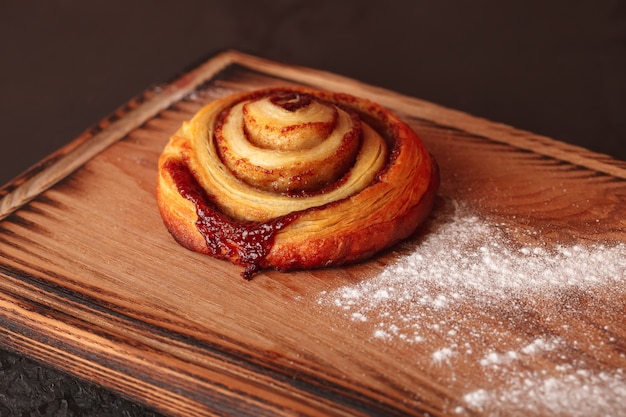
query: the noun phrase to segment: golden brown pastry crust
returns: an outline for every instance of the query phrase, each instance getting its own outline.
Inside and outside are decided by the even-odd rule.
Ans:
[[[177,242],[191,250],[227,260],[246,267],[245,277],[249,277],[260,268],[287,270],[315,268],[350,263],[363,260],[409,236],[430,213],[439,181],[436,163],[415,133],[393,113],[370,101],[344,94],[301,88],[276,88],[231,95],[208,104],[172,136],[158,161],[157,202],[165,225]]]

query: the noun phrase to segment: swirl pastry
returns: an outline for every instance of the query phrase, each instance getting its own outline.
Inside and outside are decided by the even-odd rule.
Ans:
[[[300,88],[273,88],[227,96],[205,106],[173,135],[159,158],[158,169],[157,202],[165,225],[176,241],[188,249],[230,261],[245,268],[244,277],[249,278],[262,267],[286,270],[315,268],[361,261],[409,236],[430,212],[439,182],[436,164],[414,132],[394,114],[372,102],[344,94]]]

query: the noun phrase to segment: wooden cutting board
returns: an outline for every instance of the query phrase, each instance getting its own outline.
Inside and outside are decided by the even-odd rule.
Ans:
[[[223,52],[171,83],[153,88],[0,190],[0,335],[1,344],[172,415],[451,415],[624,415],[626,388],[626,164],[592,152],[332,74],[272,62],[235,52]],[[290,273],[266,271],[245,282],[241,268],[187,251],[175,243],[163,226],[155,204],[156,160],[170,135],[207,102],[231,92],[292,83],[339,91],[371,99],[395,111],[416,130],[438,161],[443,181],[431,220],[411,239],[363,264],[348,267]]]

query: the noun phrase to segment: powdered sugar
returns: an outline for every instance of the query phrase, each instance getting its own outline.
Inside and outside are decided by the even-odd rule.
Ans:
[[[444,347],[436,351],[432,354],[433,360],[436,362],[441,362],[451,357],[454,353],[452,349],[448,347]]]
[[[602,351],[610,342],[610,329],[582,326],[571,332],[566,323],[591,309],[601,318],[624,310],[626,302],[626,244],[543,244],[536,231],[524,231],[529,239],[515,239],[508,225],[491,223],[475,214],[467,207],[454,204],[452,212],[434,219],[420,242],[411,242],[399,247],[395,257],[378,276],[322,294],[318,301],[320,305],[329,305],[345,313],[346,320],[365,329],[371,329],[371,339],[408,346],[420,344],[420,351],[429,350],[431,363],[441,366],[448,364],[462,365],[474,360],[482,377],[479,386],[455,373],[450,374],[450,381],[467,387],[462,404],[452,410],[462,415],[469,411],[481,411],[489,415],[501,413],[502,407],[507,409],[506,416],[539,413],[571,415],[601,415],[615,413],[619,404],[626,404],[626,375],[622,369],[591,370],[597,368],[587,360],[569,360],[567,347],[613,355],[615,351]],[[516,328],[537,328],[537,334],[520,337]],[[536,316],[539,309],[547,316]]]
[[[499,414],[502,408],[506,405],[508,415],[560,415],[577,416],[614,415],[626,401],[626,376],[623,369],[618,368],[610,371],[596,371],[589,369],[583,361],[571,363],[561,363],[552,368],[546,368],[539,370],[531,370],[519,365],[537,360],[542,355],[548,352],[555,352],[559,356],[559,352],[567,347],[565,341],[559,338],[546,339],[539,338],[515,351],[509,351],[505,353],[489,352],[479,361],[486,375],[493,376],[499,374],[505,376],[504,383],[490,390],[480,388],[465,394],[463,398],[468,409],[482,412],[488,415]],[[460,406],[456,411],[461,414],[466,410]]]
[[[415,250],[388,267],[377,277],[357,285],[343,288],[333,294],[337,305],[348,309],[355,304],[362,306],[360,300],[367,297],[369,307],[392,300],[398,304],[406,301],[417,302],[437,308],[444,308],[450,303],[461,297],[505,298],[517,292],[540,292],[560,290],[566,287],[583,288],[598,283],[607,284],[625,281],[626,261],[626,245],[622,244],[614,246],[592,245],[556,246],[550,250],[539,247],[511,248],[497,227],[490,226],[473,216],[462,216],[449,223],[441,225],[437,232],[428,235]],[[452,289],[452,291],[429,293],[422,290],[424,283]]]
[[[343,310],[355,321],[375,321],[377,325],[373,335],[380,338],[396,337],[408,341],[416,341],[414,330],[420,327],[429,311],[442,310],[469,298],[474,303],[491,304],[521,297],[544,296],[574,289],[583,290],[597,285],[608,286],[623,285],[626,280],[626,245],[558,245],[552,248],[523,246],[519,247],[509,240],[498,226],[489,224],[462,208],[458,207],[450,221],[442,221],[416,245],[408,246],[408,252],[386,267],[380,275],[357,284],[340,288],[331,293],[324,294],[319,303],[331,303]],[[433,323],[435,330],[441,324]]]
[[[547,415],[590,416],[614,416],[623,415],[626,402],[626,389],[625,376],[622,369],[618,369],[613,372],[596,372],[585,369],[581,369],[576,371],[564,372],[549,376],[540,372],[524,372],[517,374],[512,374],[510,379],[501,388],[493,390],[479,389],[465,395],[464,399],[469,409],[491,415],[500,415],[503,403],[507,406],[507,415],[512,416]],[[461,407],[455,410],[459,414],[465,413],[465,408]]]

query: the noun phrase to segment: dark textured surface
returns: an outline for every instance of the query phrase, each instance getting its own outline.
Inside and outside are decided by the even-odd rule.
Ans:
[[[21,356],[3,351],[0,355],[0,416],[13,416],[36,417],[42,416],[61,417],[84,416],[100,417],[119,416],[129,417],[142,416],[155,416],[159,415],[97,386],[79,381],[63,373],[57,372]]]
[[[167,80],[224,49],[235,49],[285,62],[327,70],[601,152],[626,160],[626,3],[622,0],[554,1],[381,1],[274,0],[244,1],[99,1],[56,0],[35,2],[10,0],[0,2],[0,52],[1,122],[0,183],[4,183],[73,138],[145,88]],[[0,415],[37,416],[139,416],[153,413],[97,387],[87,385],[14,354],[0,353]]]

